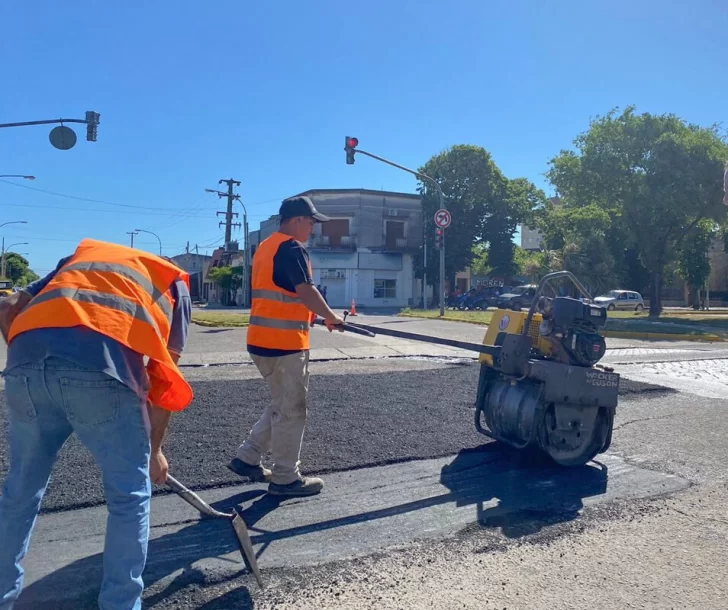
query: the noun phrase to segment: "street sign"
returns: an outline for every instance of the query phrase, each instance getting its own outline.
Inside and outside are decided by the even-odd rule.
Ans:
[[[51,130],[49,137],[51,144],[56,148],[62,150],[69,150],[75,146],[77,139],[75,132],[67,126],[58,126]]]
[[[439,227],[444,229],[450,226],[452,218],[449,211],[445,209],[440,209],[435,213],[434,220],[435,224]]]

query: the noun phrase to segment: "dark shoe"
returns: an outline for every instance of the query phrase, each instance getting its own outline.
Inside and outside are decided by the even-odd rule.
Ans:
[[[324,483],[322,479],[311,477],[305,477],[289,484],[282,485],[271,482],[268,488],[268,493],[277,496],[283,496],[296,497],[314,495],[320,492],[323,488]]]
[[[270,482],[272,472],[261,465],[251,465],[244,462],[238,458],[234,458],[227,466],[229,470],[242,477],[247,478],[255,482]]]

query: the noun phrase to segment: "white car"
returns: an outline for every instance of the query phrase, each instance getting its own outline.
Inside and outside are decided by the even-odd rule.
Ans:
[[[599,296],[594,299],[594,303],[606,308],[611,311],[616,310],[643,311],[644,307],[644,302],[642,296],[638,292],[623,290],[612,290],[606,294]]]

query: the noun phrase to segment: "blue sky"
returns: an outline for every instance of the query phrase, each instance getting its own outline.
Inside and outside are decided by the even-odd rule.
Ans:
[[[127,232],[137,228],[158,232],[167,256],[182,252],[187,242],[210,254],[223,235],[215,213],[224,203],[203,190],[230,176],[243,182],[238,191],[248,207],[251,230],[276,210],[282,198],[310,188],[370,188],[414,192],[416,181],[403,172],[361,156],[353,167],[344,163],[343,136],[358,136],[362,148],[415,168],[446,147],[462,143],[483,145],[509,177],[525,176],[550,192],[543,176],[549,159],[571,143],[594,116],[634,103],[640,111],[674,112],[703,126],[724,121],[728,94],[728,7],[722,0],[666,3],[654,0],[595,2],[561,0],[557,2],[369,0],[357,3],[316,0],[309,2],[111,2],[76,0],[61,9],[58,1],[6,0],[0,9],[0,54],[4,87],[0,96],[0,122],[83,117],[86,109],[102,113],[97,143],[86,142],[83,125],[75,149],[63,152],[50,147],[47,126],[0,129],[0,174],[34,174],[36,181],[0,180],[0,223],[26,219],[29,224],[0,227],[7,244],[29,242],[12,249],[28,253],[33,268],[44,274],[85,236],[128,244]],[[138,234],[135,245],[156,252],[156,239]],[[27,189],[56,192],[75,199]]]

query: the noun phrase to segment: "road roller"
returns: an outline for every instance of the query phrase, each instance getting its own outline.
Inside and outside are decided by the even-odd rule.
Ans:
[[[481,344],[434,336],[429,336],[383,327],[345,322],[344,329],[371,337],[381,334],[412,340],[444,345],[479,352],[480,371],[475,403],[475,426],[478,431],[488,437],[519,449],[544,453],[563,467],[584,465],[610,447],[621,377],[612,368],[598,364],[606,352],[606,343],[599,331],[607,322],[607,309],[593,303],[588,292],[577,278],[567,270],[548,274],[541,279],[528,311],[498,309],[494,313]]]
[[[500,348],[508,341],[514,346],[513,336],[522,338],[518,349],[480,352],[480,373],[475,405],[475,427],[481,434],[520,449],[542,452],[562,466],[581,466],[608,449],[611,443],[620,379],[613,369],[599,364],[606,351],[606,343],[599,331],[607,322],[607,309],[592,302],[588,292],[571,272],[561,271],[543,276],[528,310],[515,311],[500,309],[495,312],[483,340],[484,346]]]

